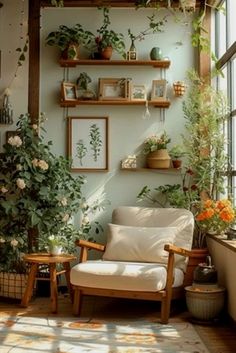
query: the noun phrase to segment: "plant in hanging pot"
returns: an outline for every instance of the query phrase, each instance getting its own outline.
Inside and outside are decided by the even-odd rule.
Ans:
[[[49,33],[45,40],[47,45],[51,46],[55,46],[60,49],[62,58],[67,59],[79,59],[79,46],[83,46],[83,47],[87,48],[94,39],[94,34],[91,32],[83,29],[82,25],[77,24],[72,27],[69,27],[65,25],[60,25],[58,30]]]
[[[103,23],[101,27],[97,31],[98,35],[95,39],[91,44],[90,48],[91,52],[91,58],[96,59],[104,59],[108,60],[111,58],[113,50],[121,54],[124,59],[126,57],[125,50],[124,35],[113,30],[108,28],[111,23],[109,15],[109,9],[105,7],[102,8],[103,14]]]
[[[144,148],[143,153],[148,156],[147,157],[147,164],[148,168],[154,168],[165,169],[170,167],[170,157],[167,150],[167,145],[171,140],[168,136],[166,132],[165,131],[160,135],[154,135],[147,138],[144,142]]]

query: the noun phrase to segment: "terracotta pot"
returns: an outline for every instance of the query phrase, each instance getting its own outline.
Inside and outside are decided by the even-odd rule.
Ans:
[[[113,49],[112,47],[107,47],[100,51],[100,55],[101,59],[106,60],[110,60],[112,55]]]
[[[148,168],[157,169],[166,169],[170,168],[170,163],[171,159],[168,153],[167,149],[162,149],[152,152],[150,152],[147,156],[147,166]]]
[[[206,262],[206,258],[209,254],[207,247],[202,249],[192,249],[191,251],[191,255],[192,255],[189,259],[186,271],[184,286],[188,286],[192,285],[193,281],[194,274],[195,268],[199,265],[197,264]]]
[[[174,159],[176,160],[172,160],[173,168],[177,168],[176,169],[180,168],[182,164],[182,160]]]

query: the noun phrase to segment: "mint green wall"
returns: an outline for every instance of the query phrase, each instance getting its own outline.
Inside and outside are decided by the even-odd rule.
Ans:
[[[68,109],[68,113],[59,106],[60,96],[60,84],[63,78],[63,69],[58,65],[59,52],[57,48],[45,46],[45,39],[48,33],[57,29],[60,24],[65,24],[69,26],[79,23],[94,33],[100,27],[102,20],[102,12],[95,8],[61,9],[50,9],[42,9],[41,48],[41,110],[46,113],[48,120],[46,124],[49,139],[54,141],[54,152],[61,154],[66,154],[66,116],[76,116],[84,117],[95,116],[100,117],[109,116],[109,172],[91,172],[86,174],[88,182],[85,189],[88,199],[104,198],[109,200],[111,204],[101,213],[96,216],[104,223],[110,220],[111,213],[113,208],[120,205],[137,205],[136,196],[144,185],[156,186],[166,183],[176,183],[180,179],[174,174],[162,174],[155,171],[135,172],[128,172],[120,171],[120,161],[128,155],[137,154],[144,139],[150,135],[163,130],[163,125],[160,121],[160,109],[150,107],[151,116],[149,120],[143,120],[142,115],[144,111],[144,106],[84,106]],[[166,110],[164,128],[172,139],[172,144],[178,143],[183,129],[184,120],[182,110],[182,99],[174,97],[172,89],[172,81],[185,79],[186,70],[194,65],[194,53],[190,43],[189,36],[190,31],[189,27],[174,23],[172,16],[166,10],[162,10],[160,14],[168,16],[168,23],[165,27],[165,32],[146,36],[144,41],[135,43],[139,59],[149,59],[150,50],[154,46],[159,46],[162,50],[163,54],[171,60],[171,66],[166,72],[166,78],[168,82],[168,96],[171,101],[171,107]],[[160,79],[160,70],[151,67],[113,66],[78,66],[69,70],[69,80],[73,83],[82,71],[86,71],[94,81],[93,86],[96,90],[96,83],[99,77],[132,77],[134,84],[146,84],[150,95],[152,79]],[[132,9],[113,8],[109,11],[113,30],[125,33],[127,49],[130,44],[127,31],[130,27],[133,33],[138,33],[146,28],[148,24],[146,16],[150,16],[153,12],[149,9],[138,10]],[[179,46],[175,43],[183,40],[183,45]],[[120,58],[114,52],[113,59]]]
[[[27,16],[28,10],[27,1],[22,2],[22,0],[1,0],[3,6],[0,10],[0,49],[1,53],[0,72],[0,107],[2,107],[3,96],[6,88],[10,88],[10,102],[14,112],[13,118],[15,122],[20,114],[27,112],[28,88],[28,56],[26,53],[26,60],[22,66],[16,71],[19,54],[15,49],[23,45],[25,40],[25,36],[28,30],[27,25],[28,20]],[[9,130],[15,130],[15,124],[11,125],[0,125],[0,152],[2,152],[2,146],[5,142],[5,132]],[[20,13],[24,10],[24,14]]]
[[[166,110],[164,127],[160,120],[160,109],[150,107],[151,116],[149,120],[142,120],[144,106],[86,106],[71,108],[67,112],[59,106],[60,96],[60,86],[63,76],[63,69],[58,64],[59,50],[45,45],[45,38],[50,31],[56,30],[61,23],[70,26],[80,22],[85,28],[95,32],[102,22],[102,12],[94,8],[66,8],[62,9],[44,8],[41,12],[41,65],[40,88],[40,110],[45,113],[48,119],[45,126],[47,131],[46,140],[53,140],[53,153],[66,155],[66,116],[109,116],[109,172],[91,172],[86,175],[88,181],[84,189],[87,197],[91,200],[105,198],[111,203],[104,212],[96,215],[104,224],[110,220],[112,209],[119,205],[136,205],[136,197],[141,188],[145,185],[153,187],[167,183],[176,183],[180,179],[174,174],[162,174],[155,171],[135,172],[128,172],[120,171],[120,163],[127,155],[134,154],[140,155],[140,146],[146,137],[159,131],[165,129],[172,139],[172,145],[180,141],[180,136],[183,131],[184,120],[182,110],[182,103],[183,99],[174,97],[171,84],[176,80],[181,80],[185,79],[187,69],[194,66],[194,53],[189,40],[190,27],[176,24],[168,11],[163,9],[161,15],[168,15],[168,20],[164,33],[160,33],[146,36],[144,41],[135,42],[139,59],[149,59],[150,50],[154,46],[159,46],[162,50],[163,54],[171,60],[171,66],[166,72],[166,78],[168,82],[168,96],[171,101],[171,107]],[[14,76],[18,55],[15,50],[19,45],[21,0],[2,0],[4,6],[0,11],[1,25],[0,38],[2,57],[2,75],[0,79],[0,96]],[[160,79],[160,70],[151,67],[113,66],[78,66],[69,72],[71,82],[75,81],[81,71],[85,71],[92,77],[94,89],[99,77],[132,77],[134,83],[147,85],[150,96],[152,79]],[[129,27],[135,35],[148,27],[147,17],[153,13],[150,9],[141,9],[137,11],[135,9],[111,8],[110,13],[112,27],[115,31],[122,32],[126,37],[126,45],[128,50],[130,43],[127,32]],[[28,59],[18,71],[17,77],[11,86],[11,100],[14,111],[14,119],[27,111],[28,83]],[[1,146],[5,141],[5,130],[14,130],[15,126],[6,127],[1,125]],[[23,29],[27,30],[27,18],[25,18]],[[27,1],[25,1],[25,12],[27,15]],[[179,46],[175,43],[182,41],[183,45]],[[113,58],[120,58],[114,52]],[[138,162],[142,160],[144,156],[140,156]]]

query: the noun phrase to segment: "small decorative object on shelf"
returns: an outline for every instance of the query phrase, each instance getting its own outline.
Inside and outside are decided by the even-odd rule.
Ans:
[[[180,97],[183,96],[186,90],[186,84],[182,81],[177,81],[173,83],[174,94],[176,97]]]
[[[9,89],[6,89],[3,99],[3,104],[1,109],[0,110],[0,124],[6,124],[8,125],[13,124],[13,110],[10,103],[9,99],[10,93]]]
[[[131,45],[129,51],[127,53],[127,60],[137,60],[137,55],[136,48],[134,44],[134,39],[131,40]]]
[[[163,58],[162,52],[160,48],[158,47],[153,47],[151,50],[150,55],[150,59],[153,60],[162,60]]]
[[[121,165],[122,169],[136,169],[137,167],[137,160],[136,155],[128,155],[127,158],[122,161]]]

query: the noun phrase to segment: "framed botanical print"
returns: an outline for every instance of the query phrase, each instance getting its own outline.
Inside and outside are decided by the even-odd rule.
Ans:
[[[167,86],[167,82],[164,78],[163,80],[153,80],[152,83],[152,87],[151,100],[154,101],[164,101],[166,100]]]
[[[146,89],[145,85],[141,85],[133,84],[132,87],[131,96],[131,100],[136,101],[146,101],[147,97],[146,93]]]
[[[68,150],[68,157],[72,159],[71,171],[108,171],[108,117],[68,117],[68,142],[67,146]]]

